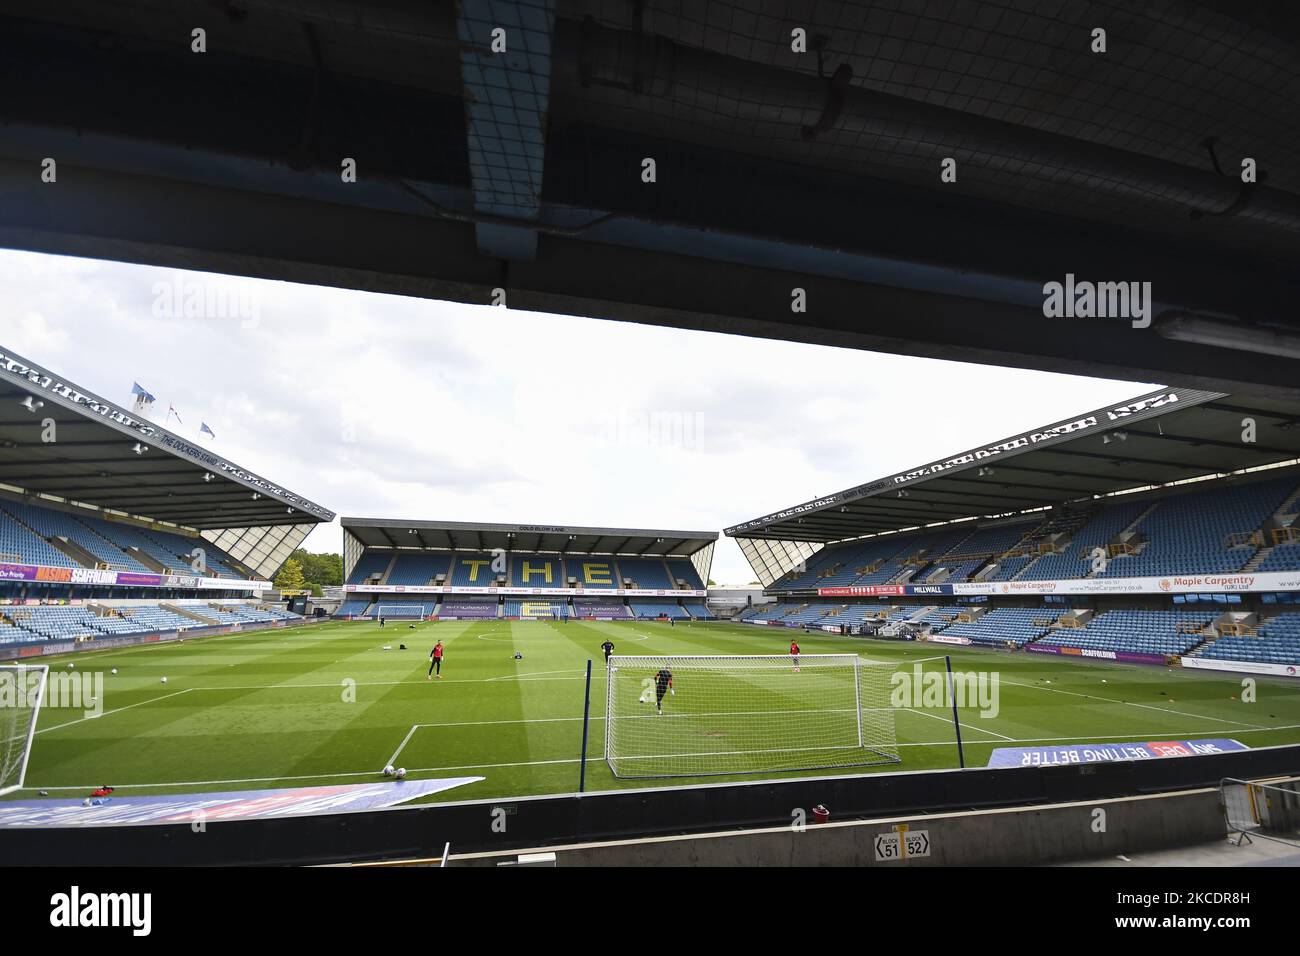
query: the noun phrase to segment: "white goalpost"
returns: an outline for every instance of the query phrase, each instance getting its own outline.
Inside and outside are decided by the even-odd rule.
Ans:
[[[788,655],[724,656],[612,656],[608,659],[605,740],[606,761],[616,778],[696,776],[842,768],[900,762],[890,699],[891,664],[872,664],[853,654],[806,654],[795,659]]]
[[[48,665],[0,665],[0,796],[22,787],[31,750],[39,711],[44,698],[48,681]]]
[[[376,617],[381,616],[385,618],[422,619],[427,616],[426,605],[411,603],[396,603],[398,604],[377,605]]]

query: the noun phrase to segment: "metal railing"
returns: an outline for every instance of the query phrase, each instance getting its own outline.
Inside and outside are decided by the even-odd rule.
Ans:
[[[1300,847],[1300,777],[1270,779],[1266,781],[1248,781],[1225,777],[1220,783],[1220,803],[1228,833],[1234,845],[1253,842],[1252,835]]]

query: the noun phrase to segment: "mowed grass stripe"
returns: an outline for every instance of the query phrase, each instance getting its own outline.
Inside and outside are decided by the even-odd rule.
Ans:
[[[418,724],[400,758],[414,777],[482,773],[484,782],[438,796],[442,800],[572,791],[576,786],[586,659],[593,660],[589,788],[664,785],[672,780],[615,780],[601,758],[606,677],[600,645],[608,635],[620,655],[786,654],[791,631],[742,625],[641,622],[489,622],[391,623],[382,632],[373,622],[345,622],[73,655],[78,668],[107,672],[105,710],[131,709],[57,728],[82,714],[53,708],[43,711],[28,773],[29,789],[108,784],[175,793],[178,786],[217,790],[365,780]],[[796,632],[804,653],[851,653],[892,664],[908,676],[914,662],[950,652],[955,670],[997,672],[1001,689],[995,715],[969,703],[960,711],[968,766],[982,764],[995,747],[1015,745],[995,736],[1045,743],[1235,737],[1253,746],[1300,741],[1300,686],[1282,679],[1256,678],[1258,703],[1242,703],[1242,677],[962,648],[845,638],[817,632]],[[947,706],[899,710],[894,714],[903,763],[886,769],[912,770],[957,765]],[[441,637],[447,648],[443,681],[424,681],[429,649]],[[341,692],[345,679],[355,682],[356,702],[346,703]],[[774,697],[796,708],[801,700],[794,691]],[[674,701],[687,710],[681,687]]]

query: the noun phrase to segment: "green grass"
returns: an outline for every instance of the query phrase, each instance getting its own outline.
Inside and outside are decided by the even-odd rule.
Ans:
[[[123,795],[370,782],[403,742],[399,762],[413,779],[473,775],[486,779],[434,797],[451,800],[575,791],[578,781],[585,661],[594,658],[589,790],[694,783],[697,779],[617,780],[602,759],[605,686],[599,646],[608,635],[620,654],[784,654],[790,632],[744,625],[704,624],[478,621],[417,625],[350,622],[143,646],[48,660],[54,671],[75,660],[77,670],[104,673],[103,715],[86,720],[80,710],[45,708],[41,714],[24,790],[9,798],[31,797],[38,788],[64,798],[110,783]],[[910,670],[914,662],[951,652],[956,670],[997,673],[1000,693],[996,717],[969,706],[961,714],[967,766],[984,766],[993,748],[1027,743],[1116,742],[1212,737],[1232,737],[1252,747],[1300,742],[1300,685],[1258,677],[1256,702],[1243,702],[1241,677],[943,646],[843,638],[812,632],[798,634],[804,653],[854,653]],[[860,772],[952,768],[958,761],[948,709],[920,706],[895,712],[901,763]],[[443,680],[425,681],[428,652],[438,638],[447,648]],[[686,706],[684,685],[667,706]]]

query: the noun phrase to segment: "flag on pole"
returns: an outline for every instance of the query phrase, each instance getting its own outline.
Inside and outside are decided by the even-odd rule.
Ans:
[[[179,423],[183,424],[178,412],[174,409],[174,405],[169,404],[169,408],[167,420],[169,421],[171,416],[175,415]]]
[[[215,434],[205,423],[201,423],[201,434],[207,434],[215,439]]]

